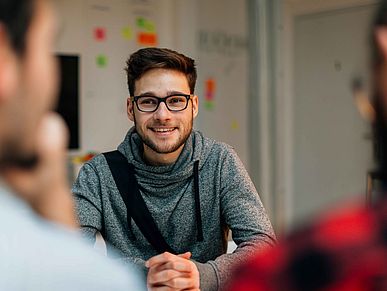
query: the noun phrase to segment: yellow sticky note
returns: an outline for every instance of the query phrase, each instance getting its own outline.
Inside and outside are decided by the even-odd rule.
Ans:
[[[127,40],[131,40],[133,37],[133,32],[131,28],[132,27],[126,26],[128,27],[123,27],[121,33],[122,37]]]
[[[231,124],[231,129],[236,130],[240,129],[239,128],[239,124],[237,120],[233,120]]]

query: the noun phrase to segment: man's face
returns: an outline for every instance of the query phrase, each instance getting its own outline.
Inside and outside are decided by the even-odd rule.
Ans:
[[[188,101],[188,105],[185,110],[177,112],[172,112],[168,110],[165,103],[160,103],[158,109],[154,112],[149,113],[139,111],[136,105],[128,100],[128,116],[130,120],[134,121],[137,132],[143,141],[144,145],[144,151],[151,151],[158,154],[169,154],[181,150],[190,134],[192,130],[193,119],[195,118],[198,112],[198,101],[197,96],[193,96],[192,101]],[[150,95],[158,97],[164,97],[173,94],[181,93],[184,94],[190,94],[189,85],[186,76],[182,73],[174,70],[162,69],[154,69],[145,73],[140,79],[135,82],[135,96],[144,95]]]
[[[46,0],[38,0],[34,2],[34,13],[28,30],[26,36],[26,46],[25,51],[22,56],[17,56],[11,47],[10,52],[10,59],[14,61],[9,63],[9,78],[15,82],[11,82],[7,89],[2,92],[6,95],[3,99],[1,115],[1,121],[6,123],[5,127],[0,127],[2,132],[3,138],[2,144],[3,154],[11,164],[13,159],[17,162],[30,159],[35,154],[36,140],[36,134],[40,120],[53,106],[56,100],[57,86],[57,63],[52,53],[55,33],[55,22],[52,8]]]

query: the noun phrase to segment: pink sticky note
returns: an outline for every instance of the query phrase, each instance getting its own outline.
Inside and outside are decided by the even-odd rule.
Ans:
[[[94,37],[96,41],[104,41],[106,38],[106,29],[101,27],[98,27],[94,29]]]

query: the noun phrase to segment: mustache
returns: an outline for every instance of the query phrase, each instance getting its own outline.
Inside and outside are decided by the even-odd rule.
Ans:
[[[155,122],[155,123],[150,124],[147,126],[148,128],[151,127],[158,127],[156,126],[165,127],[176,127],[176,128],[179,126],[168,123],[159,122]]]

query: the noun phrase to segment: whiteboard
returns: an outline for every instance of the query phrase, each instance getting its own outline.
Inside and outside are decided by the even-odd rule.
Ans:
[[[81,58],[81,115],[81,152],[92,151],[105,151],[116,147],[122,140],[127,130],[133,124],[126,118],[126,98],[128,94],[124,69],[126,58],[143,45],[138,45],[137,36],[143,29],[137,24],[138,18],[145,18],[154,26],[158,39],[157,45],[178,50],[194,58],[197,62],[198,74],[196,93],[199,97],[199,114],[194,126],[208,136],[227,143],[234,147],[244,163],[248,166],[247,123],[248,98],[247,94],[248,68],[247,12],[246,1],[220,0],[175,0],[55,0],[59,14],[62,18],[61,31],[57,48],[57,53],[66,53],[79,54]],[[106,34],[104,40],[98,40],[95,36],[96,29],[101,29]],[[123,37],[123,28],[130,28],[133,37]],[[105,66],[99,66],[97,59],[102,55],[101,63],[107,62]],[[212,92],[207,91],[209,80],[213,85]],[[212,97],[210,106],[208,100],[211,92]]]
[[[233,146],[244,163],[248,168],[248,134],[247,130],[248,110],[248,36],[247,1],[213,0],[209,1],[199,0],[198,9],[197,35],[198,77],[198,91],[200,104],[198,126],[205,134],[218,140],[223,141]],[[215,87],[212,97],[209,86],[211,79]]]

